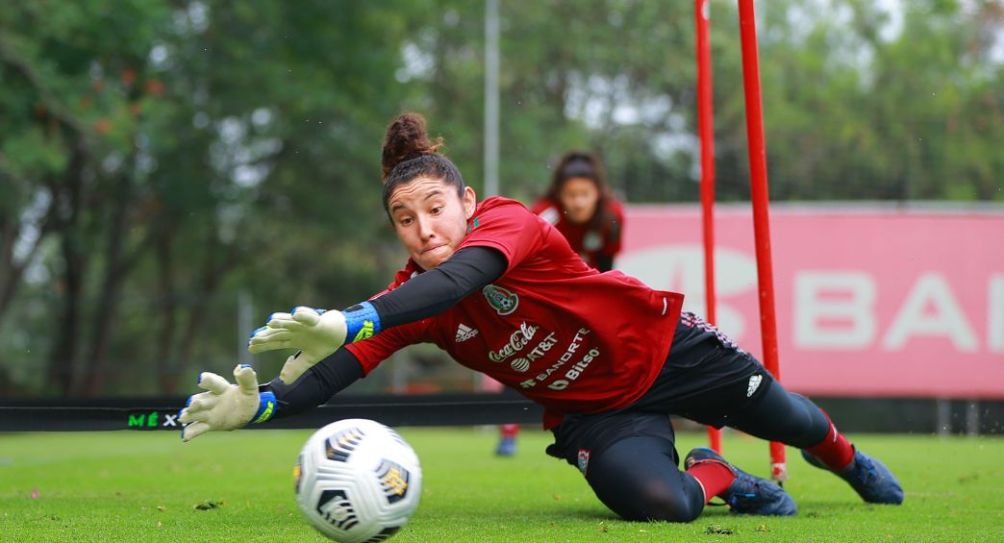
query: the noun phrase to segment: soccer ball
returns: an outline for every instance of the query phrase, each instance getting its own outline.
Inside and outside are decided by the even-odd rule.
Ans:
[[[302,448],[295,470],[297,503],[312,525],[323,534],[339,543],[372,543],[386,540],[401,528],[418,506],[421,492],[421,468],[415,451],[393,430],[375,421],[363,419],[346,419],[329,424],[313,434]]]

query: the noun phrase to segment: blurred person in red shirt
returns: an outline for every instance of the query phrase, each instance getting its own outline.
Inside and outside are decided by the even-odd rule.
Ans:
[[[611,271],[616,255],[621,251],[621,240],[624,222],[623,208],[610,191],[601,161],[596,155],[581,151],[571,151],[564,154],[554,169],[551,182],[546,194],[533,205],[531,211],[553,225],[565,238],[573,250],[580,255],[586,264],[601,272]],[[500,438],[495,453],[500,456],[513,456],[516,452],[516,442],[519,432],[518,424],[505,424],[500,427]],[[482,380],[483,390],[498,392],[502,391],[503,386],[485,375]]]
[[[612,270],[615,256],[620,252],[624,218],[623,209],[608,187],[601,162],[596,155],[579,151],[571,151],[564,155],[554,170],[551,184],[545,196],[536,202],[530,210],[556,227],[569,243],[574,251],[591,267],[603,272]]]

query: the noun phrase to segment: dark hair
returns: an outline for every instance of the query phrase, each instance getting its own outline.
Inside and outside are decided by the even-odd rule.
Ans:
[[[438,179],[457,188],[458,196],[463,196],[465,185],[458,168],[445,156],[438,151],[443,144],[442,137],[430,141],[426,128],[426,122],[423,116],[417,113],[403,113],[391,122],[386,131],[382,149],[383,205],[389,215],[389,197],[398,186],[405,184],[417,177],[422,176]]]
[[[578,178],[590,179],[596,185],[599,195],[594,215],[588,220],[589,229],[602,230],[612,219],[607,206],[612,197],[605,176],[602,164],[598,156],[591,153],[580,151],[569,151],[561,158],[553,172],[551,184],[546,195],[548,199],[560,206],[560,193],[564,185],[569,179]]]

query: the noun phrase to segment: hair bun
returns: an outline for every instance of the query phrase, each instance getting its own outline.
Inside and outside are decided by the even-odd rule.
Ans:
[[[429,139],[427,131],[425,118],[420,114],[411,112],[400,114],[388,127],[385,136],[382,149],[382,171],[384,180],[397,164],[425,154],[435,154],[442,145],[442,138],[437,138],[433,141]]]

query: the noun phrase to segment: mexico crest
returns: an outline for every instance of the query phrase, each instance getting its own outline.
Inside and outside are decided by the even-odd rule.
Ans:
[[[508,315],[513,313],[518,306],[519,299],[516,294],[501,287],[490,284],[484,287],[482,292],[490,306],[500,315]]]

